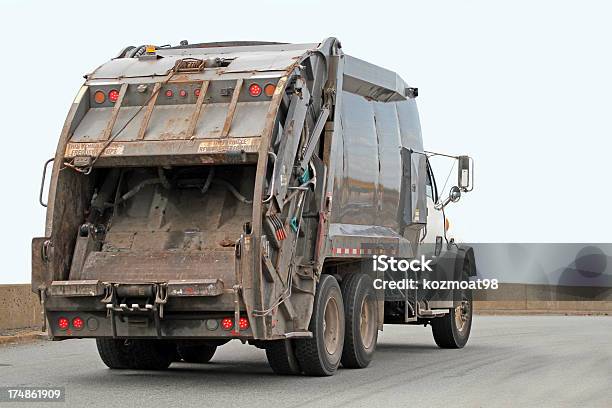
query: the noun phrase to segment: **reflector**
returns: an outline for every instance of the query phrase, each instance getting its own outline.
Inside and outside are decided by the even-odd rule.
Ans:
[[[106,99],[104,92],[100,91],[96,91],[94,94],[94,98],[95,102],[99,104],[103,103]]]
[[[272,84],[267,84],[266,86],[265,84],[264,91],[265,95],[269,97],[273,96],[274,92],[276,88],[276,85]]]

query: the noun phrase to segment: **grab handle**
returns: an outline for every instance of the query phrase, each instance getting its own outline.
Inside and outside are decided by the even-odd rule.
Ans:
[[[50,158],[52,159],[47,160],[44,165],[39,195],[39,202],[43,207],[47,207],[48,203],[44,203],[43,200],[43,196],[44,188],[46,177],[47,169],[49,164],[54,161],[54,158]]]

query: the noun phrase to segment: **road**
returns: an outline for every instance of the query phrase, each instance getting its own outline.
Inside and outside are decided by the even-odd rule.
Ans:
[[[167,371],[159,372],[109,370],[99,361],[93,340],[76,340],[57,342],[38,341],[34,343],[0,347],[0,386],[66,386],[67,405],[78,407],[197,407],[235,406],[242,407],[355,407],[400,406],[429,407],[566,406],[597,407],[612,406],[612,317],[548,316],[502,317],[476,316],[470,341],[464,350],[440,350],[435,346],[429,328],[417,327],[385,326],[373,363],[367,369],[357,370],[340,369],[335,376],[326,378],[275,376],[269,368],[263,351],[234,341],[220,348],[210,364],[202,365],[175,363]]]

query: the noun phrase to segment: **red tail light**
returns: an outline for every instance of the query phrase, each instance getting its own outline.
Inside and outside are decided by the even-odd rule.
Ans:
[[[200,95],[200,89],[198,88],[194,90],[194,95],[197,97],[201,96]]]
[[[227,331],[232,329],[234,324],[233,321],[233,319],[229,318],[224,318],[223,320],[222,318],[221,324],[222,328]]]
[[[118,100],[119,96],[119,91],[113,89],[108,92],[108,99],[113,103],[114,103]]]
[[[75,317],[72,321],[72,325],[74,329],[79,330],[80,330],[84,327],[84,323],[83,319],[79,317]]]
[[[255,83],[254,83],[249,86],[249,94],[253,97],[257,97],[261,95],[262,91],[262,90],[261,86]]]
[[[239,322],[239,329],[241,330],[245,330],[249,328],[249,322],[247,318],[245,317],[240,317]]]
[[[169,98],[173,96],[173,91],[169,89],[165,92],[166,97],[170,97]]]
[[[179,94],[182,97],[186,97],[187,95],[187,91],[185,90],[181,90],[180,89]]]
[[[58,326],[60,330],[67,330],[69,326],[69,321],[68,319],[64,317],[60,317],[58,320]]]

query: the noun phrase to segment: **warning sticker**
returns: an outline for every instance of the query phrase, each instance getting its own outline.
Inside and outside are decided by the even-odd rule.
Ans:
[[[66,157],[89,156],[96,156],[100,152],[104,145],[104,143],[68,143],[66,148],[65,155]],[[102,152],[102,156],[114,156],[123,155],[125,147],[123,144],[118,144],[112,143]]]
[[[258,151],[260,142],[260,138],[224,138],[222,139],[209,139],[201,142],[198,148],[198,153],[216,153],[239,152],[243,151],[246,153],[253,153]]]

